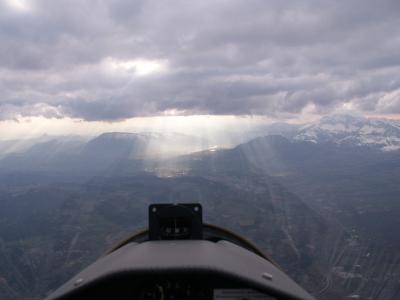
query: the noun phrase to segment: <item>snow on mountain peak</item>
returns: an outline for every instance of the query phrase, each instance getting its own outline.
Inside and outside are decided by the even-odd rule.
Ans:
[[[345,115],[330,115],[322,118],[317,122],[302,127],[294,138],[296,141],[304,141],[316,143],[333,143],[343,145],[352,145],[376,147],[384,151],[389,151],[400,150],[400,125],[394,121],[369,119],[361,116]]]

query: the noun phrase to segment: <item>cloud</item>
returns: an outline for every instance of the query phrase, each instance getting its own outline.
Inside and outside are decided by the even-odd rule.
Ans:
[[[347,107],[351,107],[362,112],[385,113],[400,113],[400,57],[397,52],[400,47],[400,2],[396,0],[371,1],[365,0],[320,2],[315,0],[291,1],[225,1],[154,1],[8,0],[0,2],[0,119],[11,119],[21,116],[69,117],[113,121],[132,117],[170,114],[265,115],[269,116],[298,115],[312,107],[315,113],[324,113]]]

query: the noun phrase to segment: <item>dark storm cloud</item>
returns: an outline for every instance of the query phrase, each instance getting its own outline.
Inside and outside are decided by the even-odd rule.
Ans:
[[[400,2],[396,0],[308,1],[157,1],[5,0],[0,2],[0,119],[12,119],[18,116],[42,115],[48,117],[70,116],[92,120],[117,120],[137,116],[155,115],[172,112],[183,114],[259,114],[263,115],[298,114],[311,106],[315,112],[329,112],[346,105],[362,111],[385,113],[400,113]],[[137,76],[132,61],[160,62],[164,67],[163,71]]]

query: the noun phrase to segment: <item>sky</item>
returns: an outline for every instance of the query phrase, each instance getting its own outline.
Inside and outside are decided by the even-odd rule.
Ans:
[[[246,1],[210,0],[195,1],[49,0],[0,0],[0,138],[24,135],[34,132],[67,133],[90,132],[92,127],[98,131],[151,129],[163,117],[180,125],[194,122],[220,124],[231,122],[232,117],[244,122],[282,120],[292,122],[303,122],[326,114],[343,111],[398,118],[400,113],[400,0],[297,1],[275,0]]]

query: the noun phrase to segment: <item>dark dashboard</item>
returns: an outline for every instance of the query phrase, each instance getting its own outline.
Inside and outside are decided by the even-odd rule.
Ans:
[[[225,300],[250,300],[254,299],[263,300],[278,299],[260,292],[246,286],[240,286],[238,282],[233,279],[229,279],[221,277],[211,277],[204,274],[195,276],[186,274],[178,274],[180,275],[156,276],[143,276],[140,278],[133,278],[130,276],[123,276],[109,280],[106,279],[86,288],[78,293],[67,299],[110,299],[129,300],[133,299],[142,300],[210,300],[216,299]]]

